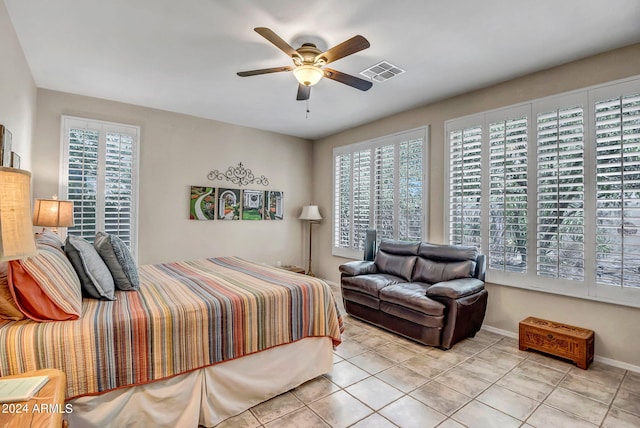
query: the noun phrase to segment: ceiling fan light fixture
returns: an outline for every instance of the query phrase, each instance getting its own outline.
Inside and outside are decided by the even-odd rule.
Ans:
[[[293,73],[295,77],[299,83],[305,86],[312,86],[316,84],[320,81],[324,74],[323,70],[317,66],[308,64],[304,64],[294,68]]]

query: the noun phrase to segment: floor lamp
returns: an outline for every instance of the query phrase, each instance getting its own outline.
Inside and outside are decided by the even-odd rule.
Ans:
[[[322,219],[317,205],[308,205],[303,207],[302,212],[299,219],[309,222],[309,252],[308,269],[306,274],[310,276],[315,276],[312,271],[311,262],[312,264],[312,225],[315,223],[319,223]]]

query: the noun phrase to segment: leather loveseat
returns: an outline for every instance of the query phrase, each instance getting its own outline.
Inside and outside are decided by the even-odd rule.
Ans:
[[[402,335],[424,344],[447,349],[466,337],[473,337],[482,325],[486,309],[488,295],[484,285],[485,269],[485,256],[479,254],[476,247],[443,245],[415,242],[382,240],[373,261],[354,261],[340,265],[342,296],[347,314]]]

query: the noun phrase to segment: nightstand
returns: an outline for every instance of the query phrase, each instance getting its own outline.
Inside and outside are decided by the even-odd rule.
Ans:
[[[23,428],[31,427],[54,428],[67,427],[67,422],[62,420],[65,409],[66,376],[62,371],[54,369],[44,369],[3,377],[2,379],[20,378],[27,377],[47,375],[49,379],[45,385],[28,401],[9,403],[0,403],[0,428]]]
[[[283,266],[279,266],[279,268],[293,272],[303,274],[305,274],[305,269],[299,266],[291,265],[281,265]]]

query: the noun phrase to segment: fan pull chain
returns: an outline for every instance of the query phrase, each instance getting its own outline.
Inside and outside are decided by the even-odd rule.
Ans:
[[[307,99],[306,102],[306,117],[304,118],[308,119],[309,117],[310,110],[309,105],[309,99]]]

